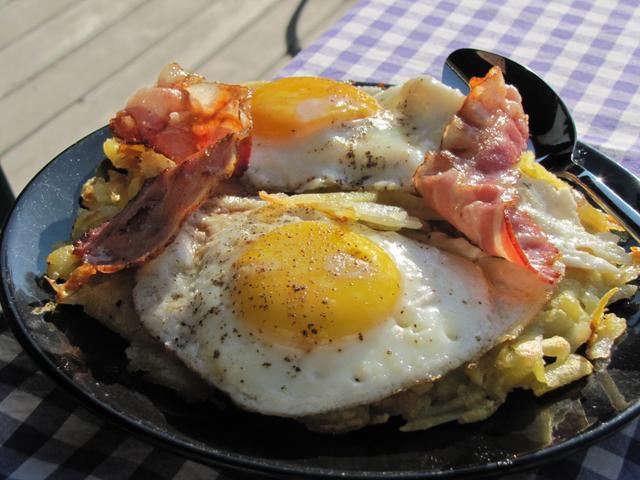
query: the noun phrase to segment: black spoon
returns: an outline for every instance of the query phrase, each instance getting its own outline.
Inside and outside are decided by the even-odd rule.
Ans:
[[[515,86],[522,96],[524,110],[529,115],[530,137],[530,147],[535,153],[537,160],[550,171],[574,184],[603,209],[619,221],[636,241],[640,242],[640,215],[637,211],[640,201],[638,195],[640,180],[626,169],[593,148],[577,140],[575,125],[567,107],[555,91],[543,80],[529,69],[510,59],[498,54],[470,48],[455,50],[448,56],[443,71],[443,83],[467,93],[469,79],[474,76],[484,76],[492,66],[499,66],[503,71],[506,82]]]

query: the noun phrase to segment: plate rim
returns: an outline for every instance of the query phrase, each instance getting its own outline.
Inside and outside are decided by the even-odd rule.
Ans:
[[[95,130],[65,149],[45,165],[30,181],[18,196],[7,217],[1,232],[0,243],[0,301],[4,315],[15,338],[33,361],[59,387],[86,408],[108,422],[144,441],[175,454],[225,470],[231,469],[252,473],[284,475],[303,475],[309,477],[363,480],[452,478],[463,477],[467,478],[518,472],[552,462],[562,457],[576,452],[608,437],[636,418],[640,416],[640,400],[636,401],[625,410],[612,418],[559,443],[523,454],[515,458],[455,469],[441,470],[426,470],[387,471],[383,470],[359,471],[305,466],[293,466],[285,461],[262,461],[257,457],[239,454],[231,454],[217,448],[207,451],[166,435],[118,411],[83,389],[53,363],[49,356],[30,334],[27,327],[17,311],[11,298],[14,292],[6,259],[8,255],[6,243],[15,212],[37,179],[61,157],[78,147],[82,142],[107,131],[108,125]]]

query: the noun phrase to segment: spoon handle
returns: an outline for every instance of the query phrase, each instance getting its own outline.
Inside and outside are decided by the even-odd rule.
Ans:
[[[582,142],[578,142],[573,158],[575,163],[571,165],[565,170],[555,174],[568,180],[577,186],[592,200],[608,213],[614,217],[636,241],[640,243],[640,215],[637,211],[640,199],[640,183],[639,179],[615,161]]]

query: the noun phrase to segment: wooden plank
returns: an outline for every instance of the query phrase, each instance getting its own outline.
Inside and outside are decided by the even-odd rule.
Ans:
[[[280,3],[273,0],[245,0],[241,1],[225,0],[201,10],[194,19],[173,30],[171,34],[164,37],[130,63],[109,76],[107,80],[95,87],[78,101],[55,115],[52,119],[5,153],[0,160],[15,191],[19,191],[39,168],[65,147],[87,133],[104,124],[135,90],[142,85],[151,83],[162,66],[172,60],[180,61],[185,68],[191,68],[210,56],[211,52],[220,50],[237,36],[238,30],[244,29],[271,8],[279,8]],[[58,81],[56,90],[56,95],[67,95],[68,83]],[[126,45],[130,40],[126,38],[122,40]]]
[[[113,75],[147,50],[168,36],[182,23],[198,16],[205,5],[209,4],[208,0],[192,0],[182,3],[169,0],[156,0],[149,2],[78,49],[11,93],[0,101],[0,111],[10,112],[14,115],[0,115],[0,152],[1,154],[73,103],[81,100],[82,96]]]
[[[327,8],[322,11],[312,8],[314,1],[307,5],[303,11],[299,20],[298,33],[302,49],[306,47],[318,36],[331,26],[339,19],[347,13],[355,4],[357,0],[343,0],[332,2],[334,8]]]
[[[263,70],[262,65],[266,62],[270,62],[281,55],[284,49],[284,32],[287,24],[297,4],[297,0],[281,0],[279,8],[268,11],[252,25],[243,31],[224,48],[216,52],[200,65],[197,66],[197,71],[209,78],[230,83],[236,83],[258,79],[257,75]]]
[[[196,69],[209,78],[232,83],[264,78],[262,75],[279,60],[285,58],[286,49],[285,30],[290,18],[298,4],[298,0],[285,0],[280,3],[290,7],[285,15],[281,9],[270,11],[250,28],[242,32],[236,39]],[[338,0],[327,0],[323,1],[312,1],[308,3],[303,12],[300,23],[300,33],[309,31],[322,19],[330,15],[345,2]]]
[[[79,46],[141,5],[145,0],[132,0],[125,2],[114,2],[110,0],[91,0],[79,3],[60,15],[0,50],[0,65],[11,65],[10,69],[4,69],[0,79],[0,98],[36,74],[66,55]]]
[[[259,78],[261,72],[268,71],[290,60],[285,55],[284,27],[297,4],[297,0],[244,0],[238,3],[231,0],[220,0],[182,22],[174,18],[173,27],[165,34],[150,40],[146,38],[151,32],[147,30],[144,43],[130,38],[140,30],[140,21],[130,23],[137,32],[131,32],[129,27],[107,36],[116,26],[88,43],[95,44],[90,48],[82,47],[36,78],[37,82],[29,82],[11,105],[0,103],[0,110],[22,113],[9,121],[0,116],[0,140],[7,128],[24,119],[22,141],[14,141],[12,146],[0,159],[15,191],[21,190],[28,180],[50,159],[67,146],[104,123],[126,100],[137,87],[152,82],[162,66],[169,61],[179,61],[184,67],[192,70],[199,65],[210,64],[221,55],[235,55],[232,74],[225,79],[197,68],[211,78],[229,81]],[[353,0],[321,2],[315,0],[307,5],[299,23],[299,35],[304,46],[308,43],[353,4]],[[158,24],[156,17],[149,17],[146,5],[138,11],[144,11],[143,24],[149,26]],[[117,57],[126,56],[115,67],[109,52],[118,52]],[[141,42],[147,46],[131,54],[132,46],[137,48]],[[176,16],[166,4],[163,10],[169,16]],[[260,62],[246,61],[247,57],[260,56]],[[76,79],[77,72],[83,70],[82,78]],[[279,23],[271,21],[275,16],[281,19]],[[184,10],[183,4],[174,8]]]
[[[163,66],[172,61],[176,61],[186,70],[203,74],[197,67],[214,52],[222,49],[257,19],[262,17],[266,11],[275,8],[280,8],[281,2],[277,0],[221,0],[204,9],[199,15],[175,31],[107,80],[84,98],[83,104],[90,103],[92,111],[97,108],[105,111],[109,115],[113,114],[114,100],[116,108],[120,108],[133,91],[141,86],[152,84]]]
[[[50,20],[65,9],[74,3],[76,0],[22,0],[12,2],[0,11],[0,48],[42,24]]]
[[[318,16],[318,12],[305,7],[299,20],[298,29],[298,38],[303,49],[310,45],[314,40],[343,16],[354,6],[357,0],[347,0],[334,3],[338,4],[323,17]],[[267,79],[272,78],[291,61],[291,57],[285,53],[272,64],[267,67],[257,78],[262,78]]]

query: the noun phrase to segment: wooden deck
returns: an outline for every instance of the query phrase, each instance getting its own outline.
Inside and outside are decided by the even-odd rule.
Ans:
[[[0,162],[16,194],[44,165],[64,148],[107,122],[137,88],[153,83],[160,69],[168,62],[177,61],[185,68],[219,81],[237,82],[270,77],[289,61],[283,32],[299,0],[45,0],[0,0],[0,64],[3,72],[0,78]],[[309,0],[298,23],[298,34],[304,47],[347,11],[356,0]]]

